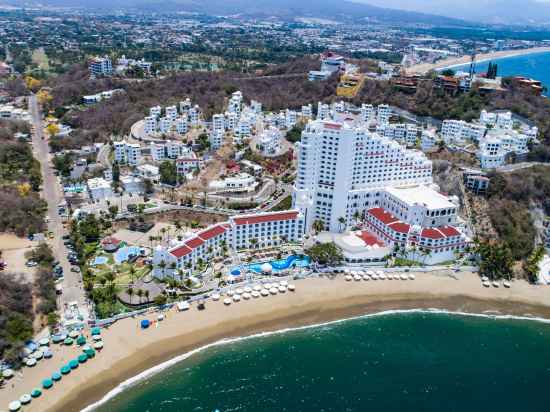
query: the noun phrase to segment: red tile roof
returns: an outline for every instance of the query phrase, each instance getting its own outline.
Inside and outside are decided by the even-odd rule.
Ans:
[[[328,129],[340,130],[342,126],[340,125],[342,124],[334,123],[328,123],[328,122],[324,124],[324,127]]]
[[[437,229],[447,237],[458,236],[460,235],[460,233],[455,227],[451,226],[442,226]]]
[[[386,225],[388,225],[391,223],[396,222],[400,219],[398,219],[390,213],[386,211],[382,208],[380,207],[376,207],[378,208],[372,208],[367,211],[368,213]]]
[[[276,213],[261,215],[246,216],[242,217],[237,217],[233,218],[236,225],[240,225],[262,223],[267,222],[278,221],[293,220],[297,218],[298,212],[285,212],[283,213]]]
[[[177,258],[183,257],[183,256],[187,255],[193,251],[188,247],[185,245],[183,245],[178,247],[177,248],[170,251],[171,254]]]
[[[388,226],[395,231],[401,233],[408,234],[410,230],[410,226],[409,224],[398,221],[390,224]]]
[[[421,233],[421,237],[423,237],[433,239],[441,239],[445,237],[445,235],[436,229],[430,228],[424,228]]]
[[[367,246],[372,246],[376,245],[380,246],[384,246],[384,243],[377,238],[374,234],[368,231],[362,231],[357,234],[358,237],[364,241]]]
[[[189,248],[193,249],[198,247],[204,243],[205,242],[201,239],[197,237],[195,237],[185,242],[185,243]]]
[[[208,240],[222,234],[226,231],[226,228],[222,225],[217,225],[198,233],[199,237],[204,240]]]

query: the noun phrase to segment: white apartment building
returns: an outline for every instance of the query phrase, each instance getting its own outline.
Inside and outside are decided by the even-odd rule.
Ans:
[[[230,113],[234,113],[238,115],[240,115],[241,111],[241,107],[243,98],[241,91],[237,91],[232,94],[231,100],[230,98],[228,105],[228,110]]]
[[[297,122],[297,113],[293,110],[286,109],[285,114],[285,126],[287,129],[291,129]]]
[[[189,110],[192,106],[191,100],[188,98],[187,98],[184,100],[179,102],[180,115],[181,114],[187,114]]]
[[[396,123],[394,124],[382,124],[377,127],[377,133],[386,137],[390,139],[401,141],[407,145],[415,145],[418,135],[418,128],[415,124]]]
[[[139,177],[143,179],[148,179],[152,181],[153,183],[157,183],[160,181],[160,177],[159,168],[156,166],[149,164],[142,164],[144,165],[137,166],[136,171]]]
[[[168,159],[174,160],[181,156],[189,156],[192,152],[188,146],[181,142],[175,141],[165,141],[167,142],[158,143],[152,142],[150,145],[150,149],[151,155],[154,161],[162,161]]]
[[[303,216],[296,210],[273,212],[233,216],[226,222],[218,223],[198,232],[191,234],[181,241],[174,240],[173,245],[167,248],[158,245],[153,254],[154,276],[161,278],[168,276],[179,277],[180,271],[186,272],[195,268],[199,262],[210,261],[217,256],[222,256],[228,247],[234,250],[253,248],[258,248],[279,245],[286,242],[297,242],[302,240],[304,232]]]
[[[466,140],[470,140],[477,142],[485,136],[486,128],[484,125],[474,124],[459,120],[444,120],[442,124],[441,135],[443,139],[446,143],[462,142]]]
[[[307,119],[312,119],[313,116],[312,105],[310,104],[306,105],[301,107],[301,116]]]
[[[161,117],[158,124],[159,124],[159,129],[160,133],[168,133],[172,130],[173,122],[171,118],[167,117]]]
[[[139,164],[141,160],[141,148],[139,144],[135,144],[129,143],[124,140],[120,141],[114,143],[114,149],[115,159],[118,163],[122,164],[126,164],[134,166]]]
[[[251,102],[250,107],[253,112],[258,115],[262,113],[262,103],[258,101],[254,100],[251,100]]]
[[[166,117],[172,120],[173,121],[177,118],[178,114],[178,112],[176,106],[169,106],[165,108]]]
[[[513,120],[511,111],[501,112],[488,112],[482,109],[479,120],[482,125],[488,126],[495,127],[503,129],[513,129]]]
[[[317,119],[320,120],[328,120],[330,115],[330,106],[327,104],[323,104],[322,102],[318,102]]]
[[[364,122],[370,122],[374,120],[374,116],[375,112],[374,107],[370,104],[362,104],[360,109],[360,113],[361,119]]]
[[[424,129],[421,134],[421,150],[426,151],[433,149],[437,144],[438,140],[439,140],[435,131],[436,130]]]
[[[146,116],[144,120],[144,130],[147,135],[149,135],[155,133],[157,129],[157,117],[155,116]]]
[[[259,149],[262,154],[268,156],[272,156],[276,155],[280,152],[281,148],[281,141],[282,135],[280,131],[276,128],[271,126],[262,132],[258,140],[257,144]]]
[[[236,127],[237,126],[238,118],[237,114],[232,112],[226,112],[225,115],[225,121],[226,129],[233,131]]]
[[[503,146],[503,142],[499,139],[495,137],[490,137],[485,139],[480,145],[477,155],[480,161],[482,169],[490,169],[497,168],[505,164],[506,156],[506,151]]]
[[[377,108],[377,123],[380,125],[386,124],[388,123],[392,113],[392,111],[389,105],[379,105]]]
[[[149,111],[150,115],[150,116],[159,117],[161,114],[162,110],[160,106],[153,106],[155,107],[151,107]]]
[[[255,177],[247,173],[244,172],[233,176],[229,176],[219,180],[214,180],[209,183],[209,188],[214,191],[228,193],[230,192],[235,193],[251,193],[255,191],[260,184]]]
[[[109,182],[102,178],[93,178],[87,180],[87,185],[90,196],[94,200],[100,200],[109,198],[114,196],[111,186]]]
[[[196,105],[190,109],[189,110],[189,121],[192,126],[195,126],[199,124],[200,120],[200,106]]]
[[[215,150],[219,149],[223,144],[224,138],[224,133],[223,129],[216,129],[218,130],[214,130],[210,133],[209,140],[212,149]]]
[[[225,129],[225,116],[222,114],[214,114],[212,118],[212,128],[215,132],[219,130],[224,131]]]
[[[89,62],[89,71],[91,75],[95,77],[102,76],[108,76],[112,75],[112,64],[111,59],[107,56],[102,57],[96,57],[92,58]]]
[[[189,152],[186,154],[182,155],[176,159],[176,166],[177,174],[181,176],[186,176],[195,170],[199,169],[200,165],[200,161],[194,152]]]
[[[183,135],[183,134],[187,133],[188,129],[188,123],[186,118],[184,117],[179,117],[181,118],[177,118],[175,122],[176,130],[178,133]]]
[[[432,164],[422,152],[405,148],[396,142],[371,132],[363,126],[352,126],[351,124],[318,120],[309,122],[302,133],[301,142],[297,143],[298,167],[293,196],[294,207],[300,210],[304,216],[308,231],[315,220],[321,220],[330,231],[338,231],[348,222],[352,221],[356,213],[363,214],[365,210],[380,204],[383,189],[388,186],[397,187],[432,183]]]

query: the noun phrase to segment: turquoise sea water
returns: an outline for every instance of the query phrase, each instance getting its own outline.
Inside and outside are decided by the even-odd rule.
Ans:
[[[550,325],[532,321],[492,319],[432,313],[402,313],[355,319],[339,323],[244,340],[210,348],[132,386],[98,408],[100,412],[195,411],[455,411],[549,411],[550,405]]]
[[[533,78],[541,81],[546,87],[550,89],[550,53],[546,52],[533,54],[492,60],[492,62],[498,64],[498,76],[507,76],[518,75]],[[476,73],[486,72],[488,67],[489,61],[481,63],[476,63]],[[468,71],[469,65],[461,66],[452,67],[453,70],[461,70]]]

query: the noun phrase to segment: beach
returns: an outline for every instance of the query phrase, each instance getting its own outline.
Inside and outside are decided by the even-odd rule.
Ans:
[[[468,272],[448,272],[416,273],[416,280],[345,281],[341,275],[334,278],[317,278],[295,281],[296,291],[234,303],[227,307],[221,302],[206,301],[206,310],[198,311],[193,304],[189,311],[178,313],[173,309],[168,312],[164,321],[145,330],[140,330],[139,323],[142,319],[156,319],[156,314],[122,320],[102,331],[105,348],[93,359],[82,365],[29,405],[24,407],[24,411],[78,411],[99,400],[122,382],[152,367],[189,351],[221,339],[246,336],[258,333],[315,324],[367,314],[400,309],[438,309],[457,312],[509,315],[550,319],[550,287],[530,285],[523,281],[514,281],[511,288],[483,288],[477,274]],[[53,346],[55,358],[43,361],[33,368],[24,368],[21,376],[13,377],[0,391],[0,408],[6,408],[9,402],[39,386],[41,381],[81,351],[75,347]]]
[[[436,70],[469,64],[471,60],[471,56],[462,56],[460,57],[452,57],[441,60],[435,63],[424,63],[412,66],[406,69],[407,73],[411,73],[424,74],[432,70]],[[537,53],[550,52],[550,47],[535,47],[537,48],[532,48],[517,50],[508,50],[476,55],[476,62],[478,63],[505,58],[521,56]]]

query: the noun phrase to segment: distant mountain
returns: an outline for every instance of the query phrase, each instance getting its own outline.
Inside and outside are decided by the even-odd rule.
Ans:
[[[383,21],[448,25],[465,24],[462,20],[430,14],[379,7],[347,0],[0,0],[5,3],[19,5],[39,4],[60,7],[72,7],[109,10],[118,9],[134,9],[148,11],[166,12],[171,11],[182,11],[202,13],[214,15],[242,15],[256,17],[276,17],[289,20],[299,17],[313,17],[334,20],[358,20],[371,19]]]
[[[351,0],[359,3],[405,10],[431,13],[489,24],[525,24],[529,25],[544,24],[550,24],[550,0],[464,0],[460,1],[454,0]]]

